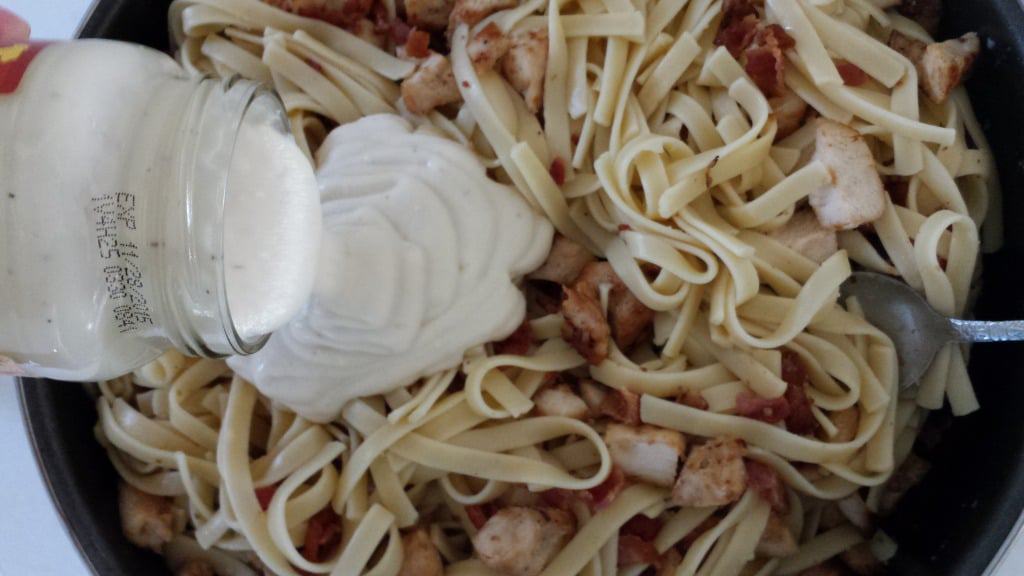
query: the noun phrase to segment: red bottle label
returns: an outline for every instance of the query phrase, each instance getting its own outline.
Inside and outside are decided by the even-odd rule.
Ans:
[[[18,87],[25,73],[32,61],[50,42],[29,41],[29,42],[0,47],[0,95],[13,93]]]

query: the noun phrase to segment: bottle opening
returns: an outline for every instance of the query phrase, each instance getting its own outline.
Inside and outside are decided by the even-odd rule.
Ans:
[[[233,332],[230,337],[245,354],[258,349],[270,334],[285,324],[301,310],[311,293],[315,277],[321,225],[319,194],[315,174],[309,161],[295,142],[281,102],[272,92],[258,88],[247,106],[234,142],[227,183],[222,243],[224,285],[226,297],[226,315]]]

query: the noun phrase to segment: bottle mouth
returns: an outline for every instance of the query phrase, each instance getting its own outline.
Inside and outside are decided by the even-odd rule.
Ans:
[[[286,129],[289,125],[284,105],[276,93],[261,84],[236,77],[223,79],[205,78],[200,81],[184,123],[186,150],[180,178],[185,190],[180,216],[185,221],[182,255],[186,271],[174,280],[178,293],[175,314],[183,347],[193,354],[208,357],[253,354],[262,348],[270,337],[270,333],[251,333],[240,329],[229,298],[229,275],[226,269],[224,224],[227,203],[231,193],[231,169],[238,147],[239,135],[245,126],[254,123],[278,123]]]

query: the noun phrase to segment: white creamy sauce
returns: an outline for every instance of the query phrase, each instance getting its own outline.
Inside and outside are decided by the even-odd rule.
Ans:
[[[230,312],[236,330],[243,339],[253,339],[272,332],[284,325],[299,312],[311,293],[316,273],[316,261],[321,235],[321,217],[316,178],[307,159],[290,135],[276,130],[269,121],[244,123],[239,132],[229,172],[229,192],[225,206],[223,247],[225,263],[225,284]]]
[[[267,395],[308,418],[320,421],[332,419],[352,398],[387,392],[427,374],[459,364],[466,349],[507,336],[523,321],[526,302],[514,282],[543,262],[551,245],[553,230],[549,222],[534,212],[514,189],[490,180],[478,158],[458,144],[427,133],[416,132],[398,116],[377,115],[333,130],[318,153],[318,172],[324,221],[318,273],[311,298],[299,315],[273,335],[263,350],[250,357],[232,357],[228,364]]]

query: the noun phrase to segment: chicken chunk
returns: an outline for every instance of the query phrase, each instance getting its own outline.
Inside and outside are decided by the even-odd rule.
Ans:
[[[493,13],[518,6],[518,0],[455,0],[448,24],[448,30],[449,36],[458,25],[464,23],[472,27]]]
[[[919,76],[923,90],[930,99],[938,103],[944,102],[955,88],[959,86],[980,52],[980,41],[978,35],[972,32],[958,38],[928,45],[918,65]]]
[[[796,539],[780,516],[773,511],[769,516],[766,526],[757,545],[756,553],[761,556],[780,558],[791,555],[797,551],[798,545]]]
[[[831,175],[831,182],[810,193],[810,203],[823,227],[839,230],[852,229],[880,218],[885,208],[885,192],[870,150],[862,135],[848,126],[823,118],[818,120],[816,128],[816,146],[814,158],[825,165]]]
[[[481,561],[490,568],[509,576],[537,576],[565,545],[575,532],[575,518],[570,513],[554,508],[537,508],[509,507],[499,511],[487,521],[473,539],[474,548]]]
[[[529,110],[536,114],[542,106],[544,83],[548,52],[548,34],[545,28],[515,31],[511,36],[511,43],[507,53],[502,60],[502,71],[505,77],[515,89],[521,93]]]
[[[929,44],[914,38],[909,37],[898,32],[893,32],[889,40],[889,46],[907,57],[916,66],[922,91],[932,100],[939,103],[944,102],[950,94],[960,83],[975,61],[980,51],[980,41],[976,33],[968,33],[959,38]]]
[[[786,224],[770,233],[770,237],[811,260],[820,264],[838,251],[838,237],[835,230],[823,227],[813,212],[808,210],[801,210],[796,212]]]
[[[533,399],[538,413],[543,416],[559,416],[576,419],[584,419],[588,413],[588,406],[567,384],[560,384],[540,390]]]
[[[401,85],[401,93],[404,102],[409,111],[415,114],[426,114],[440,106],[461,101],[461,96],[449,60],[444,56],[432,52],[426,60],[420,64],[414,74],[403,81]]]
[[[531,279],[548,281],[566,285],[571,284],[575,281],[587,264],[595,261],[595,257],[585,248],[579,244],[557,233],[554,239],[549,255],[543,265],[527,276]]]
[[[201,560],[192,560],[184,565],[175,572],[175,576],[217,576],[213,567],[209,564]]]
[[[562,337],[592,365],[597,365],[604,361],[608,354],[608,342],[612,332],[601,308],[600,301],[592,295],[577,289],[565,287],[561,310],[565,322],[562,328]]]
[[[173,505],[170,498],[148,494],[122,482],[119,488],[119,504],[122,529],[127,539],[137,546],[160,553],[164,545],[174,537],[175,533]]]
[[[629,350],[651,327],[655,315],[654,311],[646,307],[627,287],[608,262],[594,262],[585,266],[574,284],[577,289],[583,291],[593,298],[599,301],[601,285],[609,285],[608,311],[612,336],[620,349]]]
[[[589,409],[591,416],[596,417],[601,416],[601,407],[608,393],[608,388],[591,380],[581,380],[580,387],[581,397]]]
[[[467,46],[467,51],[476,71],[480,73],[492,69],[499,60],[507,53],[511,46],[511,40],[500,28],[497,24],[491,22],[472,37]]]
[[[644,425],[635,427],[621,424],[609,424],[604,434],[604,438],[613,462],[629,476],[659,486],[671,487],[675,480],[680,458],[685,454],[686,444],[684,436],[680,432]]]
[[[769,99],[769,105],[776,119],[778,127],[775,137],[776,142],[785,138],[797,130],[802,124],[808,109],[807,103],[794,92],[788,90],[785,94]]]
[[[420,29],[435,31],[442,31],[447,27],[455,2],[454,0],[404,0],[406,19],[410,25]]]
[[[402,535],[403,561],[398,576],[443,576],[443,566],[440,554],[431,539],[427,530],[420,526]]]
[[[840,554],[840,560],[855,574],[859,576],[880,576],[886,573],[884,564],[872,553],[870,546],[867,542],[863,542],[847,550]]]
[[[672,496],[673,503],[683,506],[703,507],[725,505],[737,500],[747,488],[747,474],[743,459],[746,451],[744,443],[739,440],[728,438],[715,438],[705,444],[692,449],[673,489]]]
[[[611,389],[604,397],[599,408],[600,415],[608,417],[618,422],[632,425],[636,425],[640,424],[640,395],[627,390]]]
[[[858,407],[854,406],[843,410],[832,413],[832,420],[838,431],[831,441],[843,443],[852,441],[856,436],[859,429],[859,424],[860,416]]]

